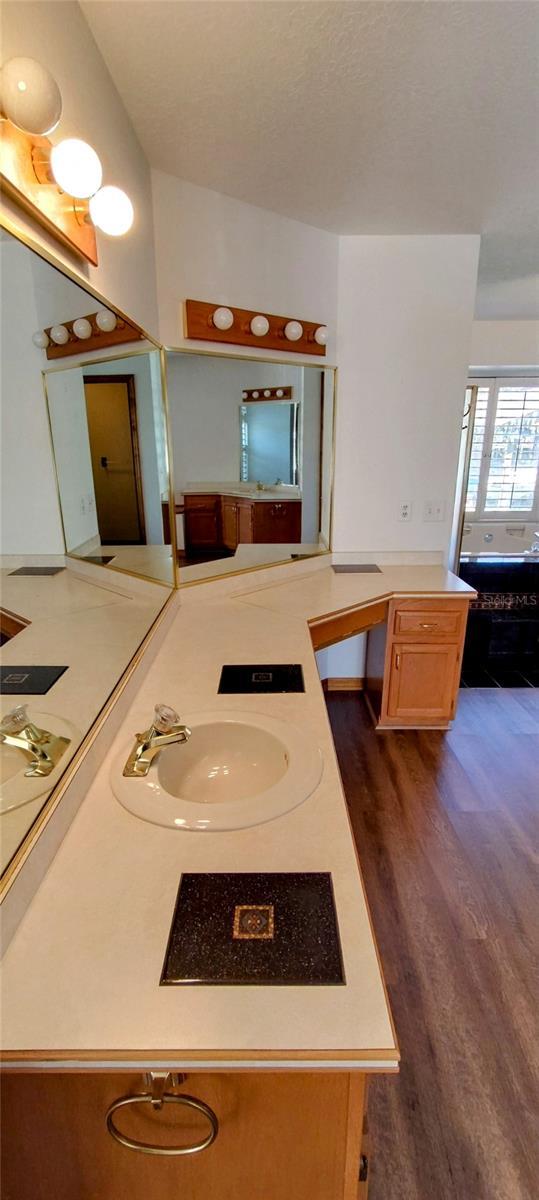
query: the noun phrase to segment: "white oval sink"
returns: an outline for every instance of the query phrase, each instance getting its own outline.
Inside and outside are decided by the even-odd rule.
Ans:
[[[291,810],[308,798],[320,781],[323,765],[321,751],[301,729],[284,721],[257,713],[214,711],[191,714],[182,712],[182,718],[193,732],[186,743],[165,747],[155,758],[145,778],[124,777],[122,773],[133,743],[126,743],[115,759],[111,772],[111,783],[115,796],[126,809],[143,820],[173,828],[203,831],[222,831],[248,827],[266,822]]]

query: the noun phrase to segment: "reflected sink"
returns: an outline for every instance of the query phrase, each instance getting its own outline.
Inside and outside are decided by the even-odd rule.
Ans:
[[[115,796],[125,808],[141,819],[172,828],[203,831],[220,831],[244,828],[269,821],[295,808],[310,796],[320,781],[323,765],[321,752],[309,737],[295,725],[258,713],[223,710],[190,714],[182,712],[182,718],[192,731],[189,741],[163,748],[154,760],[146,778],[127,778],[121,773],[133,743],[125,743],[112,765],[111,782]]]

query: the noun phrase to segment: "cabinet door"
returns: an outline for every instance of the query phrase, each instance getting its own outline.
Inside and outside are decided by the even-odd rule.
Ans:
[[[238,538],[239,542],[244,544],[253,542],[253,504],[241,501],[238,507]]]
[[[219,524],[217,508],[215,504],[211,506],[186,506],[184,518],[185,522],[185,536],[186,548],[195,550],[199,548],[213,548],[219,544]]]
[[[267,502],[255,503],[255,541],[259,543],[299,543],[301,539],[301,501],[287,502]]]
[[[429,721],[446,721],[452,717],[455,696],[458,683],[457,674],[460,647],[454,644],[394,643],[392,647],[387,709],[387,717],[394,719]]]
[[[222,541],[224,546],[230,550],[236,550],[238,543],[238,505],[235,500],[227,498],[222,498]]]
[[[145,1154],[117,1143],[106,1129],[107,1108],[119,1098],[148,1091],[141,1074],[109,1073],[5,1073],[2,1080],[3,1117],[2,1200],[316,1200],[356,1200],[358,1163],[363,1113],[364,1076],[335,1072],[317,1074],[266,1071],[234,1074],[190,1073],[179,1089],[211,1106],[220,1123],[216,1141],[201,1153],[177,1157]],[[164,1147],[201,1141],[208,1134],[208,1121],[189,1109],[167,1104],[157,1111],[148,1102],[115,1112],[117,1127],[132,1139]]]

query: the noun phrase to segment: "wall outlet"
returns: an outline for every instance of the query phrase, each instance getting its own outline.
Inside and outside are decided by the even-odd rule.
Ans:
[[[439,499],[425,501],[423,519],[426,522],[440,522],[444,520],[445,516],[445,501]]]
[[[403,522],[409,522],[411,518],[412,507],[410,502],[401,502],[399,509],[399,520]]]

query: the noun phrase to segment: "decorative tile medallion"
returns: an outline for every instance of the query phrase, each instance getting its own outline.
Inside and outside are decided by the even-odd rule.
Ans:
[[[331,874],[326,872],[184,873],[181,878],[160,983],[164,985],[343,985],[345,981]]]
[[[237,905],[234,910],[233,937],[237,939],[272,939],[274,935],[274,905]]]

